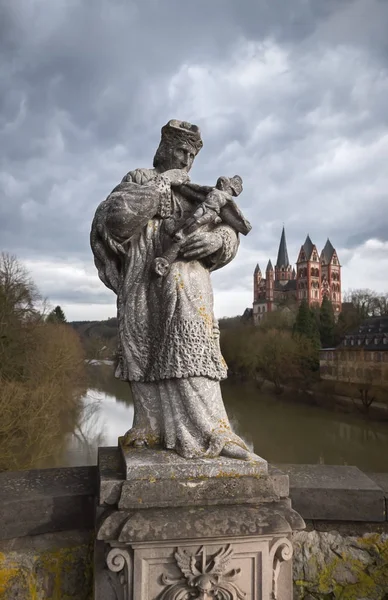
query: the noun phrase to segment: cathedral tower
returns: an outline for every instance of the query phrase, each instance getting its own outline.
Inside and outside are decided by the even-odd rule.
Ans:
[[[321,253],[320,259],[321,271],[321,297],[326,296],[331,300],[335,315],[340,313],[342,304],[341,299],[341,268],[336,251],[328,238],[327,241]]]
[[[321,284],[321,265],[316,246],[312,242],[309,235],[307,235],[305,242],[301,247],[297,262],[297,299],[299,304],[304,298],[309,305],[321,303]]]
[[[266,292],[267,308],[267,312],[273,311],[274,307],[274,273],[272,264],[270,259],[267,264],[266,273]]]
[[[289,262],[285,232],[284,225],[283,227],[278,252],[277,261],[275,267],[275,281],[279,282],[282,286],[286,285],[287,281],[292,280],[292,267]]]
[[[261,284],[262,276],[261,270],[258,263],[254,271],[254,302],[257,302],[259,298],[260,282]]]

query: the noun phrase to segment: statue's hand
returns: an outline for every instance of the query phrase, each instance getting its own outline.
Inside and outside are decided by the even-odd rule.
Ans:
[[[162,173],[163,176],[168,178],[171,184],[171,185],[176,186],[184,184],[190,181],[189,175],[188,174],[185,170],[181,169],[172,169]]]
[[[184,258],[192,260],[198,260],[211,255],[219,250],[223,243],[221,235],[216,232],[196,232],[187,237],[187,238],[180,248]]]

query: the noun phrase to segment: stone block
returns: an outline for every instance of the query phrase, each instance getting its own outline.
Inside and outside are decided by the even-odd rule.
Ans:
[[[160,541],[168,539],[195,539],[208,536],[233,538],[237,536],[252,535],[289,534],[294,530],[304,529],[304,523],[300,515],[293,510],[289,498],[273,503],[262,503],[255,505],[244,504],[229,506],[224,505],[212,506],[196,506],[140,509],[134,510],[122,510],[108,509],[101,515],[97,524],[97,539],[108,541],[116,539],[119,543]]]
[[[118,504],[121,494],[121,489],[125,480],[125,476],[122,459],[118,447],[100,447],[98,450],[98,462],[99,486],[98,503],[101,505],[114,505]]]
[[[279,468],[290,476],[290,495],[293,507],[302,515],[304,519],[342,521],[369,521],[380,522],[385,520],[385,500],[383,490],[375,482],[356,467],[348,466],[314,465],[293,465],[279,464]]]
[[[385,499],[385,512],[386,520],[388,520],[388,473],[367,473],[368,477],[371,479],[383,490]]]
[[[0,473],[0,539],[8,539],[31,535],[75,529],[94,529],[94,515],[95,497],[97,489],[97,472],[96,467],[75,467],[77,468],[48,469]]]
[[[125,600],[198,597],[247,598],[275,598],[279,600],[292,600],[291,569],[292,546],[290,539],[292,532],[304,528],[304,520],[292,509],[289,494],[288,476],[275,467],[268,469],[266,461],[253,462],[224,458],[186,460],[172,452],[162,450],[101,448],[99,452],[100,496],[97,512],[95,568],[95,600],[108,600],[119,597]]]
[[[100,545],[98,557],[106,556],[106,566],[102,567],[101,562],[95,567],[99,572],[95,579],[95,600],[113,600],[119,597],[125,600],[153,600],[165,598],[209,598],[252,599],[256,598],[284,600],[292,600],[291,568],[292,548],[289,535],[277,534],[268,534],[264,536],[247,535],[240,537],[213,537],[208,529],[203,535],[195,540],[177,538],[158,541],[122,543],[111,540],[105,552]]]
[[[152,479],[159,480],[173,479],[194,480],[205,478],[238,477],[245,476],[262,476],[267,474],[268,470],[267,462],[258,456],[256,461],[246,461],[223,457],[211,458],[186,459],[180,456],[175,451],[126,448],[121,447],[123,457],[125,477],[127,481]]]
[[[271,502],[288,496],[288,476],[275,469],[268,475],[266,465],[225,458],[186,460],[172,452],[160,450],[126,450],[121,463],[118,448],[100,448],[99,453],[100,485],[100,505],[118,505],[118,509],[144,508],[174,506],[232,504]]]

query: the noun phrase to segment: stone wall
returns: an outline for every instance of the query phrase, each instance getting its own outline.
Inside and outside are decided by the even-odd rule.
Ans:
[[[312,521],[306,523],[307,527],[305,531],[295,533],[293,537],[294,549],[294,600],[332,599],[351,600],[380,600],[388,598],[388,524],[328,522]]]
[[[388,600],[388,525],[387,518],[388,474],[365,474],[354,467],[315,465],[276,465],[289,474],[291,496],[294,508],[306,519],[307,530],[294,534],[294,600]],[[0,474],[0,600],[92,600],[92,558],[95,503],[97,487],[97,467],[81,467],[40,470]]]
[[[92,600],[92,562],[94,517],[97,486],[97,467],[81,467],[26,471],[0,474],[0,600]]]

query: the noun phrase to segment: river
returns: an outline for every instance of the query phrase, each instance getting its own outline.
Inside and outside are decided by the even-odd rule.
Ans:
[[[222,384],[224,401],[234,430],[254,447],[256,453],[273,463],[310,463],[354,465],[365,471],[388,472],[388,423],[374,422],[352,414],[338,412],[295,402],[288,396],[277,396],[268,391],[259,390],[254,384],[244,384],[227,381]],[[133,406],[130,394],[129,385],[114,378],[112,365],[99,363],[89,366],[91,385],[82,400],[83,408],[81,417],[73,432],[66,435],[61,452],[48,458],[41,467],[95,465],[98,446],[117,446],[117,438],[130,428],[133,417]]]

